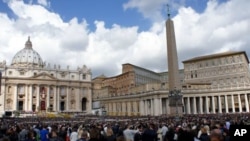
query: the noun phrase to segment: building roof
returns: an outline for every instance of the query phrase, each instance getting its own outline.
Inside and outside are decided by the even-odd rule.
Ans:
[[[135,68],[136,68],[146,71],[157,74],[160,74],[158,73],[153,71],[142,67],[138,66],[128,63],[124,63],[123,65],[122,63],[122,67],[124,65],[130,65],[134,67]]]
[[[249,63],[249,60],[247,55],[245,51],[229,51],[227,52],[226,52],[214,54],[207,55],[195,57],[187,60],[181,61],[184,63],[186,63],[198,61],[211,59],[216,58],[227,56],[235,55],[238,54],[242,54],[242,52],[245,56],[248,63]]]

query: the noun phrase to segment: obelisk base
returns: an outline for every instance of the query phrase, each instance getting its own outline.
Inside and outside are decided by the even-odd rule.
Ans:
[[[182,117],[183,115],[183,111],[182,106],[176,106],[178,107],[174,106],[170,106],[170,116],[177,117],[175,116]],[[177,110],[178,110],[178,111],[177,112]]]

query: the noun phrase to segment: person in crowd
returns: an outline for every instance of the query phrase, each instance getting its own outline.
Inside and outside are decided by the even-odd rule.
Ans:
[[[168,128],[165,122],[162,127],[162,139],[164,139],[167,132],[168,132]]]
[[[49,132],[46,125],[43,125],[42,130],[40,130],[40,137],[41,141],[49,141]]]
[[[212,130],[212,131],[210,135],[210,141],[224,141],[224,138],[220,129],[216,129]]]
[[[142,138],[143,141],[157,141],[157,132],[155,128],[155,125],[152,123],[150,123],[148,128],[144,131]]]
[[[76,141],[78,138],[77,128],[75,127],[74,127],[72,132],[70,136],[70,141]]]
[[[77,131],[78,137],[79,140],[82,136],[83,130],[83,129],[82,125],[80,125]]]
[[[162,141],[162,136],[163,138],[162,131],[162,125],[159,125],[159,127],[157,131],[157,137],[158,141]]]
[[[49,141],[64,141],[63,138],[59,137],[57,134],[56,130],[53,130],[52,128],[51,133],[51,139],[50,137]]]
[[[21,131],[18,135],[18,137],[19,141],[26,141],[28,137],[28,132],[27,127],[23,125],[22,127],[21,125]]]
[[[88,141],[87,138],[88,140],[88,135],[87,131],[83,131],[81,134],[81,138],[77,139],[77,141]]]
[[[89,141],[99,141],[101,136],[101,134],[98,128],[94,125],[93,124],[89,132],[90,136],[90,137]]]
[[[143,132],[143,125],[139,125],[138,128],[138,132],[135,133],[134,137],[134,141],[144,141],[142,140]]]
[[[164,138],[164,141],[174,141],[175,132],[173,127],[170,127]]]
[[[67,127],[66,129],[65,125],[62,125],[59,129],[59,131],[58,136],[63,139],[66,140],[67,136]]]
[[[132,125],[127,124],[125,127],[127,128],[123,131],[123,133],[124,137],[126,141],[134,141],[134,134],[138,131],[134,130],[133,131]]]
[[[209,141],[210,139],[209,140],[209,135],[207,130],[209,129],[205,128],[205,126],[201,128],[201,134],[199,138],[200,141]]]
[[[106,135],[106,141],[115,141],[115,136],[111,127],[109,126],[107,126]]]
[[[15,131],[13,127],[12,127],[8,129],[7,128],[5,135],[4,134],[3,138],[7,138],[11,141],[18,141],[18,135]]]
[[[35,133],[35,131],[31,129],[32,130],[29,130],[27,137],[28,138],[24,141],[37,141]]]

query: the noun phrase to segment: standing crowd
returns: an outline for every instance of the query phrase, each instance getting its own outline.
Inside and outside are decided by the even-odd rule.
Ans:
[[[2,118],[0,124],[0,141],[229,141],[230,137],[229,133],[230,125],[244,125],[248,124],[250,120],[248,114],[236,114],[230,115],[227,114],[223,115],[186,115],[177,119],[173,117],[167,117],[163,116],[157,117],[151,117],[149,116],[145,118],[135,117],[128,118],[121,120],[117,117],[105,117],[105,119],[101,120],[97,118],[93,119],[86,117],[68,119],[58,118],[18,118]]]

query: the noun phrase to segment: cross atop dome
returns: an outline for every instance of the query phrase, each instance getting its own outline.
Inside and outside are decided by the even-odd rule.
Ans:
[[[32,42],[30,40],[30,36],[28,36],[28,39],[25,44],[25,48],[30,49],[32,49]]]

